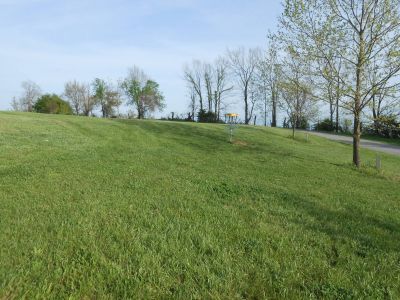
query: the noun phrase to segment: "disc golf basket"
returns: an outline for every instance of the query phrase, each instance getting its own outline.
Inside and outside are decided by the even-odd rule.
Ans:
[[[234,131],[235,130],[238,124],[238,120],[239,114],[233,113],[227,113],[229,114],[225,114],[225,122],[228,126],[229,134],[229,140],[232,144]]]

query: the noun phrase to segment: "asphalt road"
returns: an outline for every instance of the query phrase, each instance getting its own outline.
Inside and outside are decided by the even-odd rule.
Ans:
[[[383,152],[391,154],[400,156],[400,146],[385,143],[381,142],[362,139],[361,140],[361,147],[369,149],[375,151]],[[353,141],[352,138],[353,137],[336,135],[327,133],[315,132],[311,131],[307,133],[314,135],[326,138],[331,140],[336,141],[347,144],[352,144]]]

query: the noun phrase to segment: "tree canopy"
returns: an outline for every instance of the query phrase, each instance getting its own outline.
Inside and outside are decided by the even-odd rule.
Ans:
[[[128,104],[134,106],[137,111],[137,115],[138,119],[143,119],[147,114],[158,110],[162,111],[165,106],[164,97],[159,88],[159,84],[155,81],[150,79],[142,70],[137,67],[133,67],[129,72],[128,75],[120,85],[128,99]]]
[[[56,114],[62,114],[69,115],[73,113],[73,111],[69,103],[61,99],[58,95],[54,94],[45,94],[39,98],[33,107],[34,111],[39,113]]]

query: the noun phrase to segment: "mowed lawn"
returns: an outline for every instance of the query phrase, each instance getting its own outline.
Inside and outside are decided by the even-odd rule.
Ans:
[[[98,299],[107,298],[282,299],[312,298],[343,299],[359,298],[380,299],[400,299],[400,157],[382,154],[383,171],[379,172],[373,169],[375,153],[362,150],[364,166],[360,171],[351,166],[351,147],[315,137],[306,142],[302,133],[295,140],[289,139],[290,131],[240,126],[236,133],[236,143],[230,144],[225,126],[154,121],[110,120],[69,116],[56,116],[22,113],[0,113],[0,299],[27,298],[83,298]]]

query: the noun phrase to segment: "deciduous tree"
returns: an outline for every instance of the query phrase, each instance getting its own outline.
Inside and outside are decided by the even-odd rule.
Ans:
[[[256,79],[257,89],[259,91],[261,99],[259,107],[263,115],[264,121],[264,125],[267,126],[267,115],[268,111],[271,111],[271,127],[277,127],[277,112],[279,105],[279,83],[281,79],[282,68],[278,56],[278,48],[276,38],[274,35],[269,35],[269,44],[265,54],[260,61],[257,67]]]
[[[227,57],[230,69],[232,74],[236,80],[238,86],[241,91],[243,99],[245,114],[245,124],[249,124],[253,116],[252,113],[254,109],[254,103],[250,100],[251,92],[250,88],[255,76],[257,65],[259,64],[261,53],[260,49],[256,48],[252,49],[239,48],[235,50],[227,50]]]
[[[100,105],[101,110],[103,118],[111,117],[114,113],[115,108],[119,107],[122,103],[119,92],[114,88],[113,88],[111,84],[107,84],[103,79],[96,78],[92,84],[93,88],[95,101]]]
[[[41,90],[40,88],[35,82],[31,81],[23,81],[21,85],[23,89],[23,93],[20,99],[21,106],[21,110],[24,111],[32,112],[33,111],[33,107],[38,98],[41,96]]]
[[[64,95],[67,99],[74,110],[74,113],[77,115],[81,114],[83,108],[85,93],[85,85],[81,84],[75,80],[74,81],[70,81],[65,84],[64,89]]]
[[[375,96],[395,82],[394,78],[398,78],[400,70],[400,14],[400,0],[311,0],[307,1],[301,0],[286,0],[284,13],[281,24],[289,31],[293,33],[301,43],[298,44],[311,56],[325,59],[334,73],[339,79],[341,83],[344,97],[341,101],[341,106],[352,112],[354,120],[353,139],[353,162],[357,167],[361,165],[360,155],[361,119],[364,108],[368,106]],[[331,59],[340,58],[348,72],[349,76],[342,76]],[[372,82],[367,78],[371,72],[377,77]],[[331,44],[331,35],[339,42]],[[331,57],[329,53],[335,53]]]
[[[295,129],[305,129],[307,124],[317,113],[317,108],[315,104],[312,81],[310,77],[309,64],[296,50],[288,46],[285,53],[285,57],[282,64],[282,68],[283,76],[279,83],[280,92],[282,96],[293,133],[293,138],[295,135]]]
[[[198,101],[199,99],[200,110],[204,110],[203,91],[203,77],[204,79],[203,73],[204,67],[203,69],[202,63],[198,60],[194,60],[191,65],[186,65],[184,68],[184,78],[188,85],[189,89],[193,90],[197,95]]]
[[[153,112],[157,110],[162,110],[165,106],[164,97],[159,88],[159,84],[151,79],[139,68],[135,66],[134,68],[130,69],[128,75],[121,84],[121,87],[125,93],[128,98],[128,104],[134,105],[137,111],[138,119],[144,119],[149,112]]]

